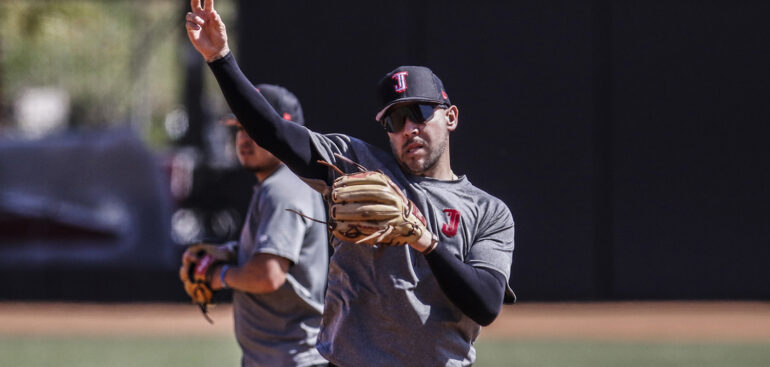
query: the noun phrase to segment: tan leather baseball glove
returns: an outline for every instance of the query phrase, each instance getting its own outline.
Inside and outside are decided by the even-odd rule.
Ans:
[[[234,263],[236,259],[236,254],[228,249],[220,246],[202,243],[189,246],[184,255],[182,265],[179,271],[179,276],[186,292],[191,298],[193,303],[200,307],[204,317],[211,322],[207,314],[207,308],[212,302],[214,292],[211,287],[211,271],[215,265],[222,263]]]
[[[426,223],[425,219],[413,202],[409,200],[389,177],[378,171],[367,171],[342,175],[334,181],[331,191],[330,216],[331,228],[333,235],[341,240],[362,244],[373,245],[399,246],[416,242],[426,230]]]

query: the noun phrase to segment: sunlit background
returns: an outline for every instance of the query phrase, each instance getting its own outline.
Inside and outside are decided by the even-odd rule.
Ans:
[[[216,121],[228,110],[198,55],[190,46],[180,24],[189,3],[178,1],[11,1],[0,2],[0,163],[3,173],[0,183],[0,221],[3,261],[9,266],[30,265],[66,270],[70,265],[84,270],[109,266],[128,269],[134,266],[167,270],[176,265],[179,246],[203,240],[215,241],[232,239],[237,234],[246,204],[241,201],[253,179],[238,170],[230,131]],[[235,2],[222,0],[216,5],[226,20],[233,17]],[[51,295],[43,292],[35,296],[43,298]]]
[[[504,307],[502,318],[481,333],[478,365],[587,366],[609,365],[646,366],[770,366],[770,266],[770,175],[770,109],[769,2],[760,1],[511,1],[269,2],[217,0],[215,5],[228,26],[231,48],[251,81],[283,84],[301,98],[309,128],[321,132],[345,132],[387,149],[386,136],[374,121],[374,84],[397,65],[426,64],[439,74],[460,111],[460,127],[452,137],[452,168],[508,204],[516,222],[516,246],[511,281],[521,304]],[[237,363],[238,352],[230,333],[228,293],[219,294],[219,324],[209,340],[198,312],[189,302],[175,274],[185,245],[201,241],[220,242],[237,238],[255,178],[239,169],[234,153],[232,132],[217,120],[229,111],[211,74],[184,34],[183,20],[190,1],[0,0],[0,280],[0,365],[103,365],[152,365]],[[224,355],[224,359],[192,357],[182,334],[192,336],[200,354]],[[131,342],[104,337],[112,329],[130,329]],[[76,325],[95,327],[72,338],[52,329],[74,330]],[[76,315],[69,321],[44,318],[59,314]],[[147,320],[156,327],[136,326]]]

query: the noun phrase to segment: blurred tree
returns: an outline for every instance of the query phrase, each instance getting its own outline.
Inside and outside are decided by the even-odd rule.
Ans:
[[[165,138],[163,131],[163,121],[166,114],[180,104],[183,73],[179,69],[178,53],[180,34],[183,30],[180,20],[184,4],[176,1],[35,1],[5,0],[0,3],[0,96],[5,110],[26,88],[53,87],[64,90],[69,94],[70,106],[69,127],[89,127],[107,124],[131,123],[144,135],[156,143]],[[8,127],[16,124],[12,113],[0,111],[0,124]]]

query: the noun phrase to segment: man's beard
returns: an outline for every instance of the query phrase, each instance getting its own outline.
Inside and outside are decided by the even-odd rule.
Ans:
[[[265,170],[265,167],[261,165],[253,163],[245,162],[245,164],[242,160],[239,162],[242,168],[243,169],[249,172],[253,173],[257,173]]]
[[[266,170],[265,167],[261,166],[254,165],[251,165],[247,166],[242,166],[245,170],[251,173],[257,173],[262,172]]]
[[[401,167],[407,172],[416,176],[424,176],[424,172],[425,172],[435,167],[447,148],[448,139],[443,139],[436,149],[430,150],[428,156],[421,162],[418,160],[414,160],[414,165],[419,165],[413,169],[407,163],[406,157],[399,157],[398,162]],[[391,146],[394,156],[398,153]],[[403,150],[403,155],[406,155],[406,150]],[[423,146],[428,148],[428,143]],[[409,144],[411,142],[407,142],[405,146]]]

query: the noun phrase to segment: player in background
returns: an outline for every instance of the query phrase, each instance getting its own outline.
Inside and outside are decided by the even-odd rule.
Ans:
[[[306,219],[287,210],[297,210],[324,221],[325,211],[321,196],[306,185],[277,158],[252,140],[235,117],[223,119],[226,124],[236,129],[236,151],[238,159],[243,168],[255,174],[258,181],[250,203],[239,241],[220,245],[218,250],[236,252],[238,265],[216,265],[212,271],[211,286],[213,290],[229,288],[233,290],[233,303],[235,334],[243,353],[242,366],[325,366],[329,363],[314,349],[321,320],[328,265],[328,236],[326,226]],[[280,86],[261,84],[256,86],[270,104],[289,123],[299,126],[305,122],[298,99],[292,93]],[[183,264],[197,261],[196,251],[187,250],[183,255]]]
[[[405,66],[388,73],[378,84],[381,108],[373,114],[387,131],[392,152],[383,151],[365,142],[343,134],[320,134],[283,120],[243,75],[228,47],[225,25],[214,9],[213,0],[206,0],[203,6],[192,0],[192,11],[186,15],[186,28],[191,42],[209,64],[231,109],[242,122],[247,133],[287,164],[292,170],[318,190],[325,191],[335,178],[335,171],[316,162],[323,159],[340,167],[347,173],[357,169],[334,155],[342,155],[372,170],[382,170],[414,202],[427,221],[427,229],[418,240],[401,247],[364,246],[334,238],[323,318],[317,349],[335,366],[466,366],[474,364],[476,354],[473,344],[480,332],[481,326],[490,324],[499,313],[504,300],[513,301],[514,295],[508,284],[514,246],[514,223],[510,211],[502,201],[473,186],[466,176],[455,174],[450,165],[449,138],[459,125],[459,109],[451,104],[440,80],[426,67]],[[339,95],[350,93],[340,89]]]

